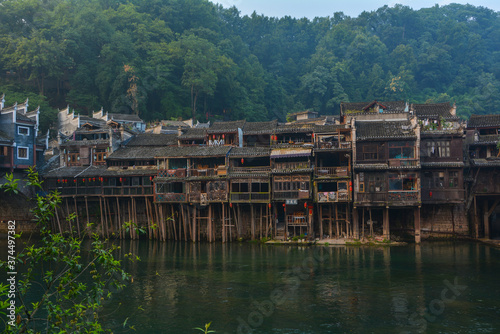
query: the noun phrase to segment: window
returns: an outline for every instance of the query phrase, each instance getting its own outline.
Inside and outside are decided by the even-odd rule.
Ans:
[[[18,159],[28,159],[28,154],[29,148],[27,147],[18,147],[17,150],[17,155]]]
[[[363,192],[365,191],[364,188],[365,190],[364,186],[365,186],[364,182],[361,182],[359,185],[359,192]]]
[[[80,153],[69,153],[68,156],[68,162],[73,164],[74,163],[78,163],[80,159],[79,154]]]
[[[434,187],[437,188],[444,188],[445,184],[445,172],[437,172],[435,173],[434,174]]]
[[[412,173],[408,173],[410,174],[389,174],[389,190],[392,191],[409,191],[416,190],[417,186],[417,181],[416,174]]]
[[[365,145],[367,146],[363,146],[363,160],[376,160],[378,159],[378,155],[377,146],[371,145]]]
[[[105,162],[105,160],[107,157],[107,152],[103,151],[99,151],[94,154],[94,158],[95,162]]]
[[[29,128],[27,127],[19,126],[18,129],[18,133],[19,135],[23,135],[28,136],[29,134]]]
[[[459,182],[458,171],[450,171],[449,174],[449,187],[452,188],[456,188],[460,185],[458,184]]]
[[[415,155],[414,154],[414,146],[413,142],[408,141],[405,141],[401,142],[390,142],[389,145],[389,159],[413,159]]]
[[[427,149],[427,156],[432,157],[450,157],[450,141],[436,141],[432,142],[428,142],[426,143]]]

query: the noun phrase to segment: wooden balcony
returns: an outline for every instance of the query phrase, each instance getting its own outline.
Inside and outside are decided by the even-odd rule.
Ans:
[[[188,171],[187,175],[190,177],[208,177],[223,176],[227,175],[227,170],[225,166],[219,166],[221,167],[214,168],[188,169]]]
[[[415,203],[420,201],[420,192],[418,191],[390,191],[388,194],[388,201],[393,203],[394,204]]]
[[[422,201],[429,204],[448,203],[448,202],[453,203],[459,203],[465,201],[465,190],[460,188],[450,189],[446,189],[439,188],[435,189],[422,189],[421,195]]]
[[[230,194],[231,202],[248,202],[257,203],[255,202],[263,203],[267,203],[270,201],[271,195],[268,191],[267,193],[232,193]]]
[[[344,166],[345,167],[316,167],[314,170],[314,174],[316,178],[329,178],[344,177],[348,177],[349,175],[349,168]]]
[[[125,195],[126,196],[136,196],[153,195],[153,186],[151,185],[149,186],[111,186],[113,187],[105,186],[90,186],[68,187],[58,187],[54,189],[61,193],[62,196],[89,195],[119,196]]]
[[[297,199],[310,199],[309,190],[293,190],[291,191],[277,191],[273,192],[273,199],[276,200]]]
[[[346,191],[332,191],[328,192],[318,192],[316,195],[316,201],[319,203],[331,203],[342,202],[346,202],[351,200],[351,196],[350,192]]]

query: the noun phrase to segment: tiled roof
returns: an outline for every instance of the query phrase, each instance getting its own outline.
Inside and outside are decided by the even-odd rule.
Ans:
[[[232,148],[228,146],[212,146],[214,147],[206,146],[189,146],[177,147],[173,146],[171,147],[163,147],[159,153],[158,153],[157,157],[205,157],[226,156],[229,151]]]
[[[483,145],[494,144],[496,145],[499,141],[500,143],[500,135],[479,135],[478,139],[479,140],[469,144],[473,146],[476,145]]]
[[[384,163],[373,163],[371,164],[356,164],[354,165],[354,169],[361,170],[373,170],[371,169],[383,170],[388,169],[388,164]]]
[[[72,141],[74,140],[69,140],[65,142],[60,145],[61,147],[78,146],[85,146],[104,145],[110,145],[110,141],[106,139],[98,139],[94,140],[80,140]]]
[[[16,114],[16,121],[28,122],[35,123],[36,123],[36,121],[18,112]]]
[[[207,130],[208,133],[216,133],[233,132],[237,132],[239,128],[243,129],[245,125],[246,121],[244,120],[238,120],[240,121],[219,122],[214,122]]]
[[[449,102],[444,103],[428,104],[413,104],[412,106],[416,116],[421,119],[426,118],[431,118],[436,119],[441,117],[447,120],[456,120],[460,119],[456,116],[453,116],[450,112],[452,108]]]
[[[358,121],[355,125],[357,130],[356,133],[357,139],[358,141],[369,140],[378,140],[406,138],[417,138],[412,127],[410,121]]]
[[[384,113],[400,113],[405,111],[406,105],[406,101],[389,101],[385,102],[379,101],[372,101],[370,102],[359,102],[353,103],[345,102],[341,102],[341,114],[345,114],[347,111],[364,112],[369,109],[371,105],[377,104],[384,107]]]
[[[150,146],[130,146],[132,147],[127,146],[119,149],[112,153],[107,159],[110,160],[130,160],[134,159],[141,160],[143,159],[148,160],[152,160],[156,156],[162,153],[164,147]]]
[[[421,166],[423,167],[430,168],[459,168],[464,167],[464,163],[462,162],[421,162]]]
[[[278,149],[273,149],[271,152],[271,158],[275,159],[276,158],[285,158],[302,157],[311,156],[312,152],[313,151],[309,148],[276,148]]]
[[[177,142],[178,136],[175,134],[164,134],[142,133],[144,134],[139,134],[133,137],[127,144],[128,147],[133,146],[167,146],[178,145],[178,140]]]
[[[492,158],[488,159],[472,159],[471,158],[473,165],[480,167],[500,167],[500,158],[496,158],[490,159]]]
[[[246,122],[243,131],[244,135],[268,134],[273,134],[277,126],[277,122],[278,121],[275,120],[268,122]]]
[[[496,114],[498,115],[471,115],[466,127],[471,128],[492,127],[500,127],[500,114]]]
[[[138,115],[128,114],[122,114],[108,113],[108,118],[117,122],[123,121],[124,122],[142,122],[142,120]]]
[[[206,128],[190,128],[185,131],[183,129],[184,133],[178,137],[180,138],[178,139],[187,139],[185,140],[194,139],[202,139],[206,138],[207,130]]]
[[[176,121],[166,120],[162,120],[161,123],[162,126],[175,127],[180,127],[185,128],[189,127],[189,125],[182,121]]]
[[[79,166],[77,167],[70,167],[58,168],[50,170],[45,172],[43,176],[46,178],[70,178],[99,177],[127,176],[138,176],[149,175],[153,176],[157,174],[157,168],[155,167],[150,169],[138,168],[134,168],[130,167],[126,169],[109,169],[105,166]]]
[[[233,147],[230,152],[229,156],[232,158],[243,157],[251,156],[256,157],[261,157],[270,156],[271,151],[270,148],[262,147]]]

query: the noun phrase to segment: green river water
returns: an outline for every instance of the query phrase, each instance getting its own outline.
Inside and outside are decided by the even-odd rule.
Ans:
[[[384,247],[301,247],[252,244],[218,244],[167,243],[148,241],[122,241],[122,251],[139,255],[142,261],[127,268],[133,275],[133,282],[107,302],[101,318],[116,333],[202,333],[192,329],[211,321],[215,333],[500,333],[500,250],[480,243],[425,242],[419,245]],[[126,318],[128,325],[134,325],[135,331],[122,327]]]

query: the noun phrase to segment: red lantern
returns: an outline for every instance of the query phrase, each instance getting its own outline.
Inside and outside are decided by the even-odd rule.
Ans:
[[[307,202],[304,203],[304,208],[307,208]]]
[[[225,139],[225,134],[222,134],[222,138]]]
[[[269,202],[268,207],[271,208],[271,203],[270,204]]]
[[[57,183],[60,183],[60,179],[57,179]]]
[[[429,194],[430,197],[432,197],[432,191],[430,191]]]
[[[350,193],[351,192],[352,192],[353,189],[351,185],[349,188]]]
[[[82,181],[85,182],[85,178],[83,178]]]
[[[74,181],[75,184],[77,182],[75,178]]]
[[[231,209],[233,205],[231,204],[233,203],[230,203],[230,207]]]
[[[151,177],[150,175],[150,181],[154,180],[153,179],[152,175]]]
[[[93,182],[95,182],[95,176],[93,179]]]
[[[352,186],[352,181],[349,181],[349,186],[353,187]]]
[[[241,158],[241,164],[244,164],[244,158]]]
[[[124,180],[120,177],[119,180],[121,182]]]

